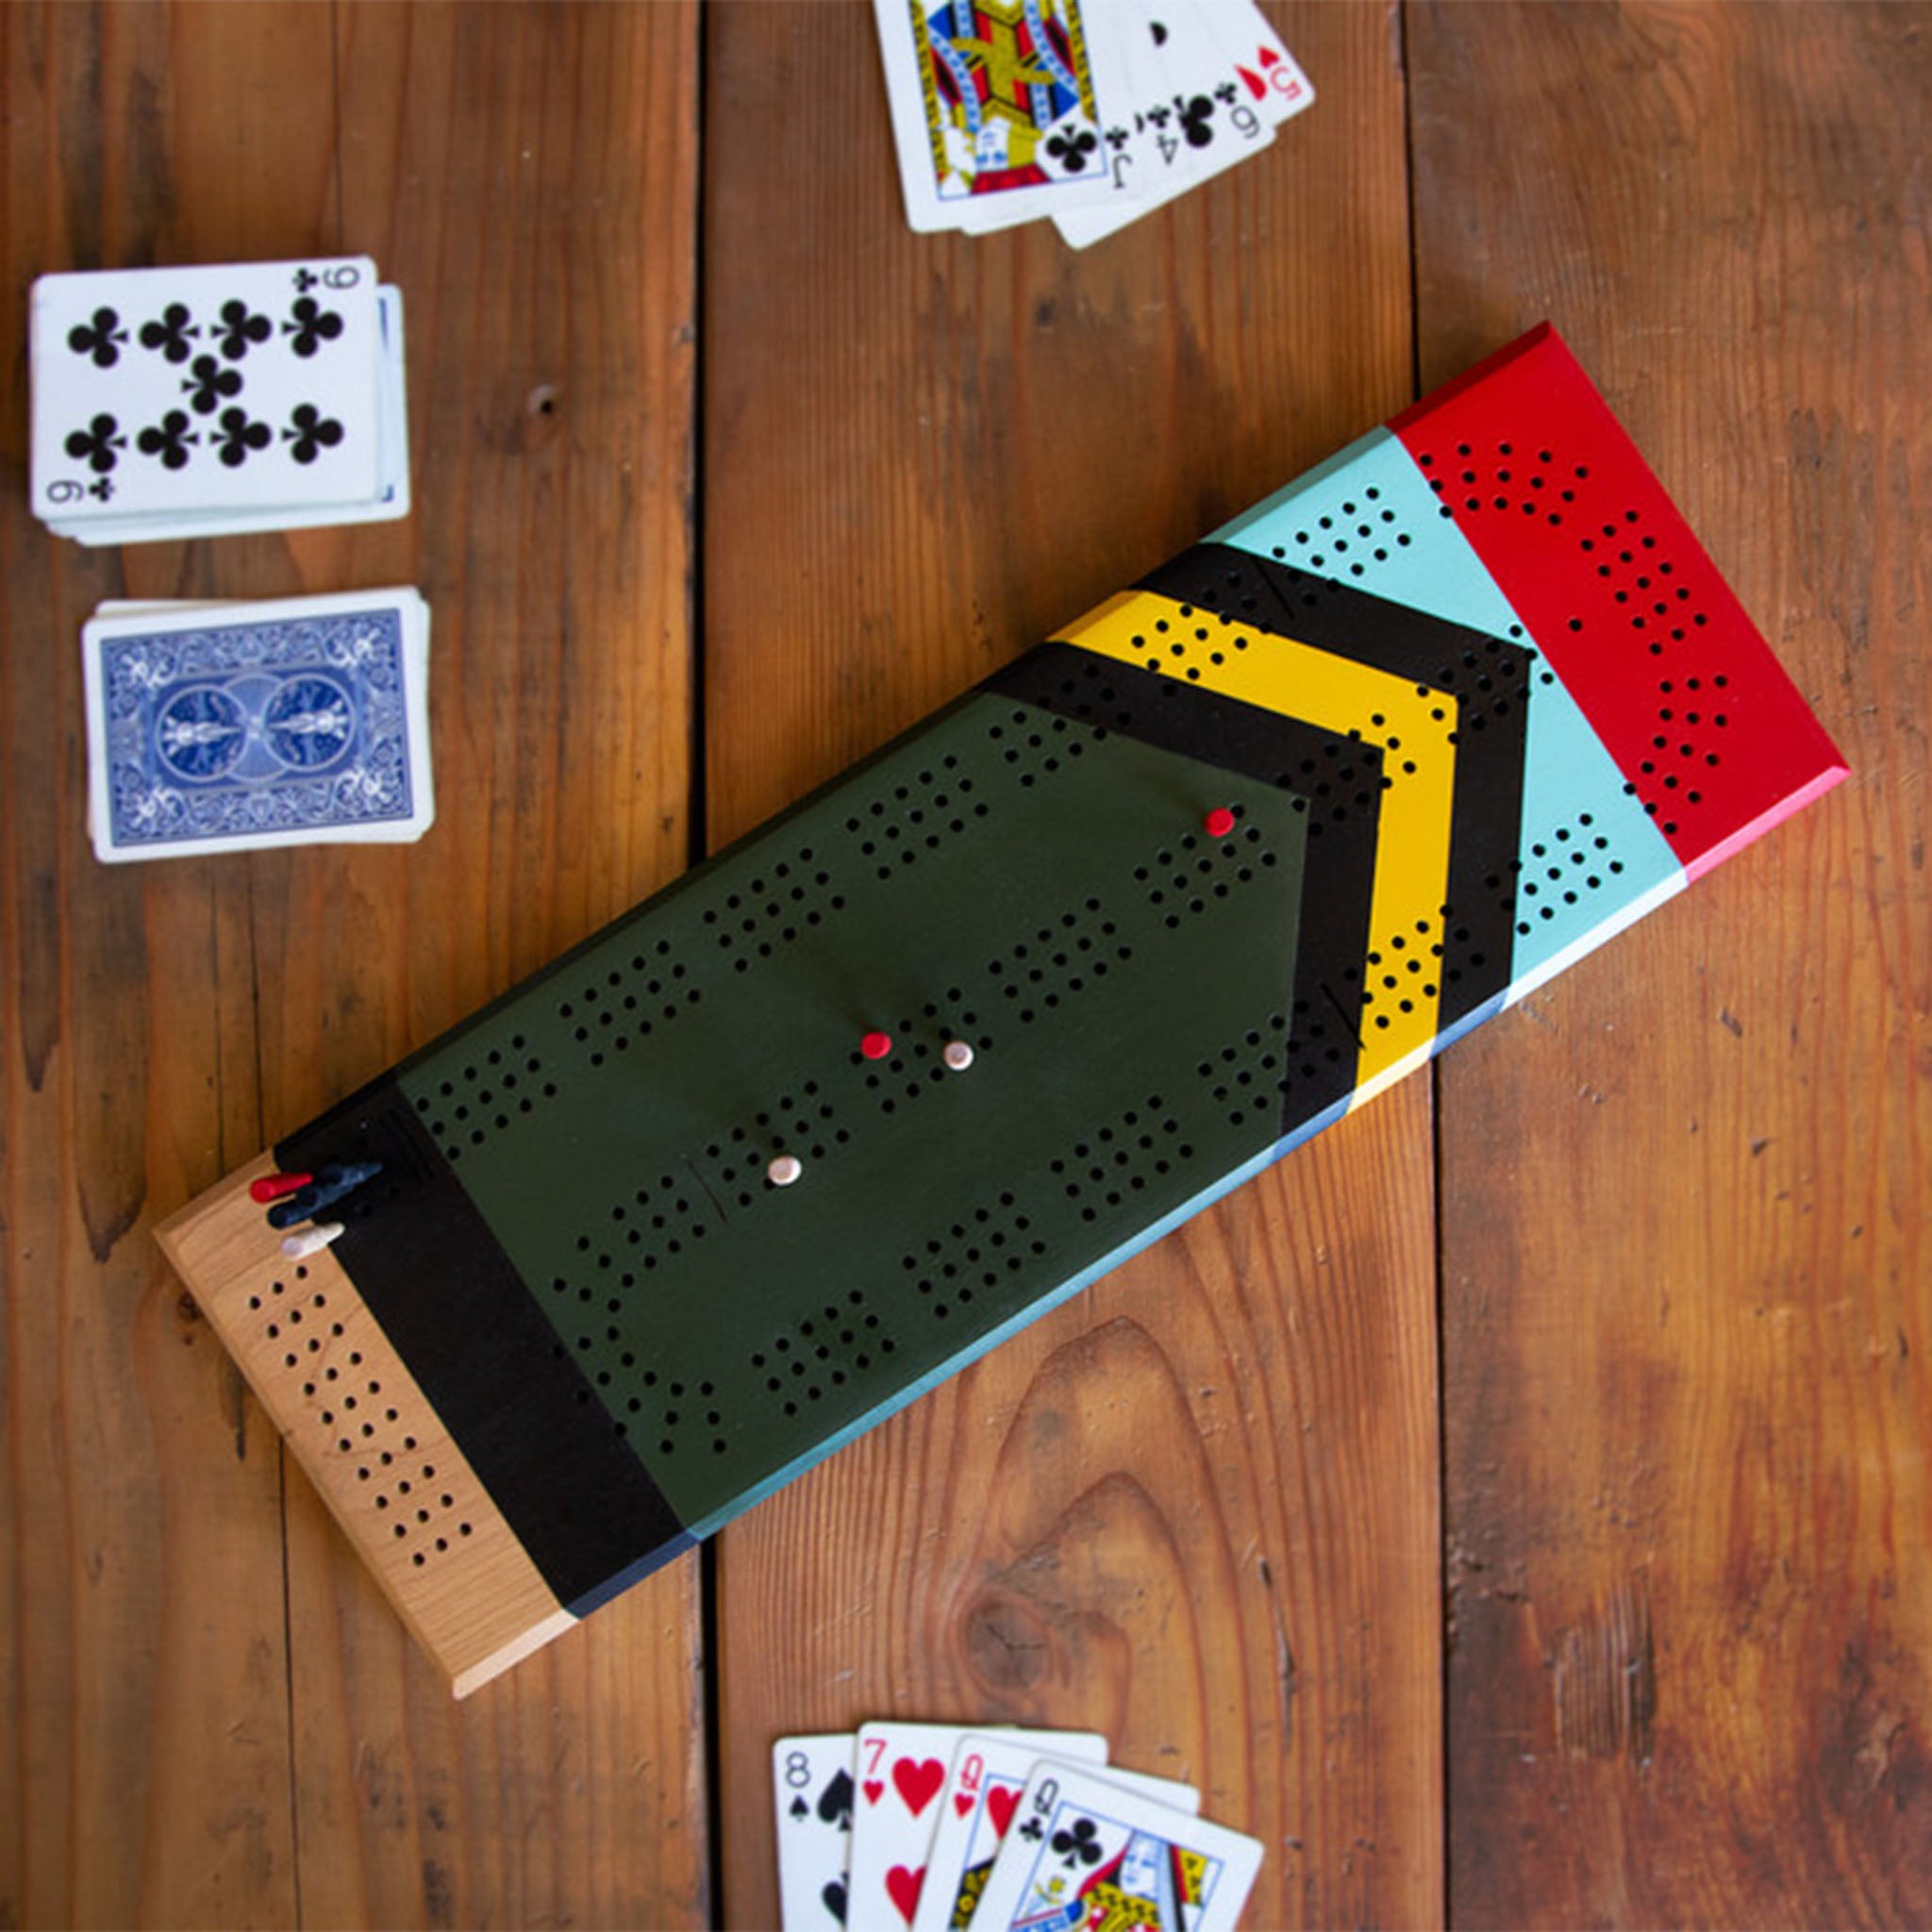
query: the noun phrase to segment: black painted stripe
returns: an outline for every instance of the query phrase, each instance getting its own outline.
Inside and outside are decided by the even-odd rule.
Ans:
[[[380,1077],[275,1147],[284,1171],[310,1170],[331,1160],[379,1159],[384,1172],[333,1210],[345,1228],[332,1251],[560,1604],[578,1614],[693,1541],[638,1457],[618,1438],[586,1381],[390,1074]]]
[[[1284,1137],[1308,1125],[1356,1089],[1359,1049],[1356,1024],[1369,938],[1381,797],[1382,755],[1378,748],[1322,730],[1307,723],[1067,643],[1044,643],[988,679],[980,688],[1279,788],[1294,796],[1308,819],[1287,1072],[1282,1083],[1281,1131]],[[1313,785],[1329,781],[1328,796],[1316,795]]]
[[[1528,642],[1496,638],[1232,546],[1203,542],[1152,573],[1139,587],[1260,631],[1294,640],[1389,673],[1457,700],[1457,766],[1451,815],[1445,946],[1439,1010],[1441,1029],[1450,1029],[1507,989],[1514,944],[1527,724],[1540,658]]]

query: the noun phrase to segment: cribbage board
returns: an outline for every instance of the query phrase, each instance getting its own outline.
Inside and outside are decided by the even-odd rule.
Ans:
[[[465,1693],[1206,1205],[1648,910],[1845,774],[1840,757],[1642,460],[1554,331],[1541,327],[1042,644],[852,771],[621,919],[177,1213],[161,1242],[403,1618]],[[272,1172],[374,1159],[382,1172],[342,1203],[335,1245],[291,1262],[248,1184]]]

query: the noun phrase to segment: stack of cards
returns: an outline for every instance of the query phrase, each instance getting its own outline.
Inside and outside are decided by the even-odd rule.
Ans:
[[[1107,1740],[1092,1733],[966,1727],[886,1721],[845,1734],[783,1738],[773,1749],[782,1916],[787,1932],[943,1932],[974,1925],[983,1932],[1017,1932],[1017,1928],[1148,1928],[1148,1932],[1231,1932],[1261,1862],[1259,1843],[1198,1818],[1199,1794],[1193,1788],[1107,1766]]]
[[[374,261],[358,258],[52,275],[35,281],[31,303],[32,495],[35,511],[55,532],[95,545],[388,520],[408,514],[409,492],[401,295],[379,284]]]
[[[317,842],[406,842],[421,838],[434,817],[427,724],[428,609],[415,589],[400,589],[260,603],[103,604],[82,631],[90,760],[90,828],[97,858],[110,862]]]
[[[874,0],[908,221],[921,232],[955,227],[980,234],[1050,215],[1069,243],[1079,248],[1102,239],[1268,145],[1279,125],[1313,102],[1311,85],[1252,0]]]

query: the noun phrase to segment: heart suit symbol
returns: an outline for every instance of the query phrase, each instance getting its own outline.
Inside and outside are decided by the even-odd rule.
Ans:
[[[886,1884],[888,1892],[895,1907],[909,1925],[916,1909],[924,1874],[924,1867],[910,1871],[902,1866],[892,1866],[887,1874]]]
[[[945,1767],[936,1757],[921,1760],[903,1757],[893,1764],[891,1775],[894,1786],[913,1815],[917,1817],[937,1793],[945,1779]]]

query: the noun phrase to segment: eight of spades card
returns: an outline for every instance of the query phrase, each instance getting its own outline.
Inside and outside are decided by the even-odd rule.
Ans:
[[[847,1876],[852,1829],[855,1737],[850,1733],[782,1737],[772,1746],[782,1920],[787,1932],[829,1932],[847,1924]]]

